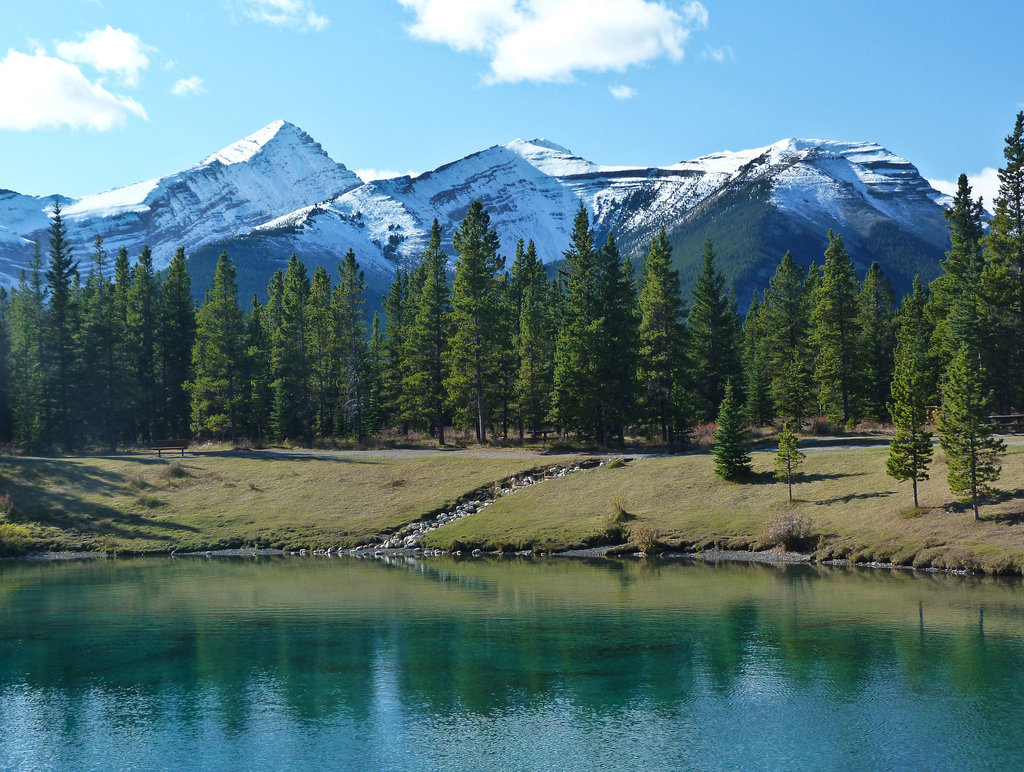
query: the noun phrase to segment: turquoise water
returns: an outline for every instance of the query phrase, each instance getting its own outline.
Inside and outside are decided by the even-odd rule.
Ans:
[[[561,560],[455,560],[440,558],[394,563],[353,559],[157,559],[40,564],[0,563],[0,769],[302,769],[487,770],[840,768],[1017,769],[1024,767],[1024,593],[1019,582],[943,576],[798,567],[580,562]]]

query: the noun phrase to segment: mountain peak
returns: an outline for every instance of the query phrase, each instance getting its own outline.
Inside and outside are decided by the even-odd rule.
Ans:
[[[599,166],[576,155],[570,150],[554,142],[541,138],[529,140],[518,138],[504,146],[508,150],[518,155],[540,171],[551,176],[559,177],[590,173],[598,170]]]
[[[296,144],[316,144],[309,135],[296,126],[284,120],[278,119],[256,132],[223,148],[204,159],[200,165],[207,165],[218,162],[226,166],[234,164],[247,162],[257,155],[278,138],[282,139],[289,138],[296,140]]]

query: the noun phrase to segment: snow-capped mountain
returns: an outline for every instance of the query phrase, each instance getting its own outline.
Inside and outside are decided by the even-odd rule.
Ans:
[[[108,253],[125,246],[134,258],[145,244],[152,248],[156,267],[166,266],[178,246],[192,251],[248,232],[271,219],[314,202],[329,200],[362,184],[360,178],[340,164],[335,163],[309,135],[290,123],[278,120],[259,131],[215,153],[185,171],[77,199],[60,198],[71,241],[80,260],[88,254],[96,234],[103,236]],[[54,196],[33,197],[0,190],[0,230],[0,248],[0,279],[10,284],[23,261],[16,258],[31,248],[31,241],[44,237]]]
[[[908,287],[915,273],[930,279],[948,242],[942,208],[945,198],[924,180],[913,165],[876,144],[790,139],[757,149],[718,153],[658,168],[599,166],[548,140],[518,140],[477,152],[424,174],[363,183],[296,126],[279,121],[181,173],[78,200],[61,199],[81,257],[97,233],[103,235],[109,251],[125,245],[133,256],[148,242],[161,266],[179,245],[186,248],[198,291],[209,279],[217,252],[226,248],[236,262],[242,292],[262,291],[270,274],[294,251],[309,265],[334,265],[349,248],[355,251],[375,295],[384,291],[397,265],[413,266],[423,251],[432,220],[439,219],[451,255],[451,237],[473,199],[481,199],[501,240],[503,253],[511,257],[518,239],[533,239],[545,262],[561,260],[575,212],[582,200],[590,213],[599,241],[613,233],[622,251],[641,257],[652,236],[663,226],[669,234],[685,283],[695,270],[705,237],[712,237],[722,266],[745,307],[751,292],[764,286],[786,248],[805,264],[820,259],[829,227],[842,233],[855,260],[864,268],[877,258],[900,291]],[[50,200],[0,191],[0,269],[10,282],[13,267],[24,262],[29,241],[46,228]]]

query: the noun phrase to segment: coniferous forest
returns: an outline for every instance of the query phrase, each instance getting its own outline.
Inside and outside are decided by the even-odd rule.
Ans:
[[[716,420],[725,398],[754,426],[786,421],[792,430],[814,421],[842,429],[867,419],[896,426],[889,473],[916,484],[931,458],[930,426],[936,417],[948,455],[967,442],[974,462],[960,472],[969,490],[998,474],[998,446],[978,456],[987,416],[1024,408],[1024,112],[1006,141],[999,193],[989,220],[963,174],[947,216],[951,244],[938,279],[898,301],[877,262],[860,278],[840,234],[830,232],[821,263],[804,270],[788,252],[742,319],[708,240],[692,296],[683,298],[665,231],[656,236],[637,265],[620,253],[612,236],[599,245],[581,204],[559,270],[550,278],[533,244],[520,242],[509,265],[481,202],[473,202],[452,239],[456,255],[445,255],[437,222],[419,266],[398,270],[379,315],[367,313],[366,285],[355,254],[345,254],[333,276],[320,266],[311,274],[296,255],[269,280],[266,303],[238,298],[235,266],[223,252],[203,304],[194,304],[183,250],[159,273],[146,249],[133,262],[124,250],[110,256],[98,237],[89,256],[72,254],[59,205],[54,203],[48,244],[40,244],[16,288],[0,291],[0,439],[32,452],[107,449],[185,436],[238,443],[364,441],[380,433],[430,435],[442,444],[451,426],[481,442],[570,435],[613,446],[635,436],[666,444],[684,443],[692,427]]]

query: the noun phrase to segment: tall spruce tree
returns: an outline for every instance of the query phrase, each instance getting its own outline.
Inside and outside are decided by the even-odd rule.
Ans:
[[[309,343],[310,395],[312,407],[312,433],[319,438],[330,437],[334,430],[335,412],[338,399],[338,362],[339,352],[334,312],[332,308],[332,292],[331,281],[325,267],[317,266],[314,270],[309,292],[306,311]]]
[[[761,427],[770,422],[774,416],[770,374],[768,366],[767,337],[763,308],[756,293],[755,293],[743,324],[742,362],[746,389],[745,411],[749,419]]]
[[[716,474],[727,480],[734,480],[751,471],[750,440],[742,405],[733,391],[731,379],[726,381],[723,398],[717,417],[717,424],[714,434],[714,445],[713,449]]]
[[[418,296],[412,300],[412,319],[409,331],[409,354],[405,388],[412,394],[418,415],[436,437],[440,446],[445,444],[445,425],[448,419],[444,380],[446,372],[446,351],[451,331],[451,292],[447,277],[448,256],[442,249],[442,232],[439,222],[434,219],[427,248],[422,258],[423,281]]]
[[[883,423],[889,418],[888,407],[893,369],[893,351],[896,344],[894,322],[895,299],[891,284],[878,263],[873,261],[866,275],[857,299],[858,309],[857,325],[860,366],[860,413]]]
[[[409,319],[410,276],[407,270],[400,268],[396,272],[389,291],[381,301],[384,313],[383,352],[381,379],[381,406],[383,419],[387,424],[400,426],[402,434],[408,433],[410,409],[407,393],[403,388]]]
[[[46,294],[43,278],[41,253],[36,243],[27,270],[21,272],[18,285],[12,294],[9,315],[10,344],[11,350],[10,356],[12,379],[12,407],[15,441],[26,450],[42,451],[51,441],[47,410],[49,401],[47,397],[48,382],[43,366],[43,342]]]
[[[891,442],[886,468],[889,475],[899,481],[912,480],[914,506],[919,507],[918,482],[928,479],[928,469],[933,453],[930,433],[924,429],[928,419],[927,407],[934,381],[930,366],[927,327],[925,314],[926,296],[925,290],[915,276],[912,294],[907,296],[902,303],[898,319],[898,341],[895,354],[895,367],[891,389],[892,401],[888,408],[897,431]]]
[[[271,347],[265,319],[265,309],[255,294],[251,304],[251,310],[245,322],[245,356],[246,378],[245,391],[247,395],[245,426],[247,435],[254,439],[258,448],[262,448],[270,428],[273,399],[271,364]]]
[[[9,313],[10,309],[10,297],[6,288],[0,287],[0,443],[10,443],[13,438],[13,418],[12,409],[11,378]]]
[[[814,378],[818,387],[820,406],[824,414],[832,420],[847,424],[854,420],[858,373],[857,280],[854,266],[841,237],[830,230],[827,235],[829,243],[825,253],[826,261],[821,279],[814,293],[814,306],[812,316],[812,336],[816,351]]]
[[[493,391],[500,360],[498,317],[503,281],[499,274],[504,270],[504,258],[499,255],[499,238],[490,225],[490,218],[479,200],[473,200],[453,239],[453,244],[458,255],[453,290],[453,334],[448,352],[449,366],[446,385],[461,425],[474,427],[478,443],[486,441],[491,406],[489,398]]]
[[[690,361],[694,374],[694,394],[698,416],[704,420],[712,420],[717,412],[724,395],[725,382],[732,379],[736,391],[741,377],[740,346],[737,337],[739,321],[725,289],[725,279],[717,268],[715,255],[711,239],[706,239],[704,247],[702,267],[696,279],[688,321],[690,348]]]
[[[50,386],[47,390],[52,400],[50,407],[54,438],[66,451],[75,445],[76,436],[73,405],[75,385],[78,381],[77,352],[75,346],[78,316],[76,291],[78,279],[78,264],[74,261],[59,201],[55,199],[52,205],[49,231],[49,260],[45,278],[49,289],[49,302],[46,315],[44,365]]]
[[[96,440],[111,452],[116,449],[117,441],[116,417],[117,413],[117,338],[118,330],[116,326],[113,283],[106,277],[107,259],[101,236],[96,235],[89,274],[82,293],[82,321],[79,347],[82,358],[82,389],[89,397],[85,404],[86,432],[88,437]]]
[[[189,396],[183,385],[192,379],[192,359],[196,330],[196,311],[191,292],[191,280],[187,270],[184,249],[178,249],[168,267],[160,307],[158,346],[160,354],[161,394],[160,417],[161,433],[167,438],[184,438],[189,434],[191,409]]]
[[[553,291],[547,280],[543,265],[531,240],[525,249],[518,278],[514,277],[520,286],[519,326],[516,341],[519,369],[516,384],[516,394],[520,439],[524,439],[526,428],[535,439],[539,434],[550,406],[550,393],[553,377],[555,341],[554,328],[549,301]]]
[[[596,301],[597,311],[595,348],[596,370],[595,396],[597,417],[597,437],[599,442],[608,442],[613,436],[624,442],[625,427],[635,420],[637,395],[636,371],[638,322],[636,312],[637,299],[633,268],[629,258],[622,260],[613,235],[609,234],[604,245],[598,252],[596,258]]]
[[[978,356],[964,344],[954,355],[948,367],[942,390],[942,401],[939,415],[940,445],[946,455],[949,487],[952,492],[966,495],[971,503],[975,520],[979,519],[979,500],[991,491],[988,483],[997,480],[1001,471],[999,458],[1005,451],[1005,444],[994,436],[994,427],[988,422],[991,393],[985,390],[983,378],[984,374]]]
[[[334,293],[333,306],[335,325],[335,335],[340,367],[339,379],[340,395],[339,412],[337,424],[361,444],[366,434],[366,417],[368,398],[367,372],[368,358],[366,319],[366,295],[367,285],[353,250],[349,249],[338,265],[339,281]]]
[[[788,250],[781,261],[764,294],[763,304],[760,312],[764,363],[775,413],[790,418],[797,430],[809,414],[813,403],[812,364],[809,335],[810,309],[810,292],[804,285],[803,273]]]
[[[149,443],[156,439],[159,401],[158,372],[157,331],[160,307],[160,278],[154,271],[151,250],[144,246],[132,274],[132,282],[127,294],[126,331],[129,346],[128,371],[132,380],[130,406],[137,430],[132,440]]]
[[[235,270],[226,252],[221,251],[210,288],[198,313],[195,343],[193,349],[193,365],[194,379],[187,385],[191,396],[191,428],[195,434],[223,439],[229,437],[233,444],[238,443],[239,427],[247,395],[244,370],[241,365],[244,349],[244,317],[239,308]]]
[[[563,429],[582,433],[597,434],[599,422],[597,393],[599,389],[598,374],[597,340],[598,336],[596,261],[593,232],[590,228],[587,210],[581,202],[575,217],[568,249],[564,252],[566,279],[565,320],[556,343],[552,411],[555,420]]]
[[[114,413],[115,431],[118,441],[136,442],[137,417],[134,411],[135,380],[132,336],[129,335],[128,320],[128,309],[133,277],[127,249],[122,247],[118,251],[114,264],[113,302],[115,352],[114,376],[115,388],[115,409]]]
[[[267,290],[268,300],[262,314],[265,339],[269,347],[268,362],[270,377],[271,398],[269,432],[272,437],[278,440],[284,439],[282,432],[283,427],[280,418],[287,424],[287,416],[279,412],[279,397],[282,385],[282,367],[286,366],[288,359],[285,353],[285,348],[289,343],[283,339],[280,330],[283,318],[284,272],[278,268],[269,280]]]
[[[308,306],[310,285],[306,266],[292,253],[284,274],[280,297],[280,322],[274,333],[272,348],[274,358],[273,367],[275,374],[274,421],[277,433],[282,439],[303,441],[307,447],[312,446],[312,410],[309,351]]]
[[[682,300],[678,271],[671,267],[671,248],[663,228],[652,240],[644,265],[642,287],[639,297],[640,322],[638,332],[638,375],[641,403],[647,418],[659,426],[662,442],[671,443],[686,423],[687,405],[685,383],[687,332],[684,322],[686,311]]]

